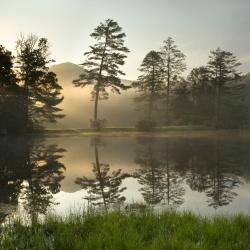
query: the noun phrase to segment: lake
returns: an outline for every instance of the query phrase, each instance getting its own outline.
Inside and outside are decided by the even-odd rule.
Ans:
[[[90,206],[107,208],[122,204],[140,203],[149,205],[159,210],[171,208],[179,210],[189,210],[202,215],[250,213],[250,140],[247,136],[229,133],[225,136],[216,135],[210,136],[110,136],[84,136],[78,135],[37,137],[0,138],[0,219],[3,220],[10,215],[37,212],[43,214],[50,211],[60,214],[64,214]]]

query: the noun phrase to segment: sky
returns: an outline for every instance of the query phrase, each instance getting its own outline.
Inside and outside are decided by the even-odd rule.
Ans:
[[[125,44],[131,51],[122,70],[126,73],[125,79],[134,80],[138,77],[138,69],[145,55],[151,50],[157,50],[161,47],[164,40],[169,36],[173,38],[179,48],[187,57],[186,61],[188,68],[185,75],[194,67],[205,65],[208,60],[209,52],[219,47],[234,53],[242,63],[240,70],[244,73],[250,72],[250,0],[0,0],[0,44],[13,51],[15,47],[15,42],[20,33],[27,34],[33,33],[39,36],[48,38],[51,48],[51,56],[57,63],[70,62],[79,64],[84,61],[83,53],[88,51],[88,47],[95,42],[88,36],[98,24],[106,19],[111,18],[118,22],[126,34]]]

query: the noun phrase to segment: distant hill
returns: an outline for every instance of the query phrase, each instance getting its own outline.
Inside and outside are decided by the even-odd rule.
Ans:
[[[57,124],[48,125],[49,128],[58,128],[62,129],[69,128],[80,128],[89,127],[89,122],[93,115],[93,107],[94,103],[91,100],[91,96],[92,86],[84,87],[86,88],[75,87],[72,83],[73,80],[78,78],[78,76],[85,70],[78,65],[68,62],[60,64],[51,67],[51,71],[55,72],[63,89],[64,100],[60,107],[64,109],[63,113],[67,116],[56,123]],[[127,91],[122,91],[122,95],[110,93],[110,98],[104,101],[100,101],[99,112],[100,118],[106,118],[108,121],[108,126],[133,126],[138,118],[138,111],[136,113],[133,99],[135,96],[135,89],[131,89]],[[132,82],[124,79],[123,82],[129,85]]]

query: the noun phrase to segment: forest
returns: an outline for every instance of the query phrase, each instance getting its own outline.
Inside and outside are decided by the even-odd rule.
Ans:
[[[118,24],[113,19],[108,19],[98,25],[90,35],[94,42],[84,54],[85,60],[81,65],[85,72],[71,83],[76,87],[84,87],[88,85],[92,85],[93,117],[90,121],[90,127],[95,130],[101,130],[107,126],[107,119],[101,119],[98,110],[101,100],[108,100],[110,92],[119,94],[131,88],[136,94],[134,101],[134,108],[143,113],[143,119],[139,119],[134,125],[138,130],[150,131],[157,127],[180,125],[201,125],[209,128],[224,129],[248,129],[250,125],[250,112],[249,99],[250,93],[249,74],[242,74],[239,69],[241,62],[232,52],[217,48],[210,51],[206,64],[193,69],[187,74],[186,56],[178,47],[174,39],[169,37],[163,42],[161,47],[147,53],[139,66],[139,78],[130,84],[125,84],[120,80],[125,74],[121,69],[130,51],[125,44],[126,35]],[[46,128],[45,124],[54,122],[64,117],[63,111],[59,106],[64,100],[62,93],[62,88],[55,73],[50,70],[51,66],[55,61],[50,56],[50,48],[48,39],[31,34],[27,36],[19,35],[16,42],[15,53],[0,45],[0,134],[19,134],[40,131]]]

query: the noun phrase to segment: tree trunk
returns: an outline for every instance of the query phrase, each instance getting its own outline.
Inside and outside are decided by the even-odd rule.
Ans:
[[[25,131],[27,132],[29,128],[29,85],[27,81],[25,81],[24,88],[25,91],[24,96],[24,109],[25,115],[24,113],[25,117],[24,116]]]
[[[220,99],[221,91],[221,87],[223,83],[222,73],[221,64],[219,67],[219,76],[217,72],[216,74],[216,91],[215,96],[216,94],[215,99],[215,127],[217,128],[221,125],[219,124],[220,122]]]
[[[101,173],[99,158],[98,150],[98,146],[96,145],[96,141],[94,146],[95,148],[95,155],[96,167],[98,175],[100,186],[102,196],[103,200],[103,203],[105,207],[105,209],[107,209],[107,205],[105,197],[104,189],[104,185]]]
[[[167,91],[166,106],[166,125],[169,125],[170,123],[169,111],[170,95],[170,61],[168,58],[167,74]]]
[[[155,69],[153,65],[152,80],[152,86],[150,95],[149,106],[148,120],[152,120],[152,115],[153,107],[155,87]]]
[[[109,30],[107,30],[106,37],[106,39],[102,55],[102,59],[101,60],[99,72],[98,76],[98,80],[96,84],[96,93],[95,98],[94,115],[94,124],[96,124],[98,117],[98,106],[99,96],[99,92],[100,84],[102,79],[102,75],[103,63],[105,55],[107,44]]]
[[[98,116],[98,108],[99,94],[99,85],[97,85],[96,90],[95,100],[94,113],[94,120],[96,123]]]
[[[220,91],[219,86],[216,86],[216,93],[215,108],[215,126],[216,128],[219,127],[219,114],[220,98]]]

